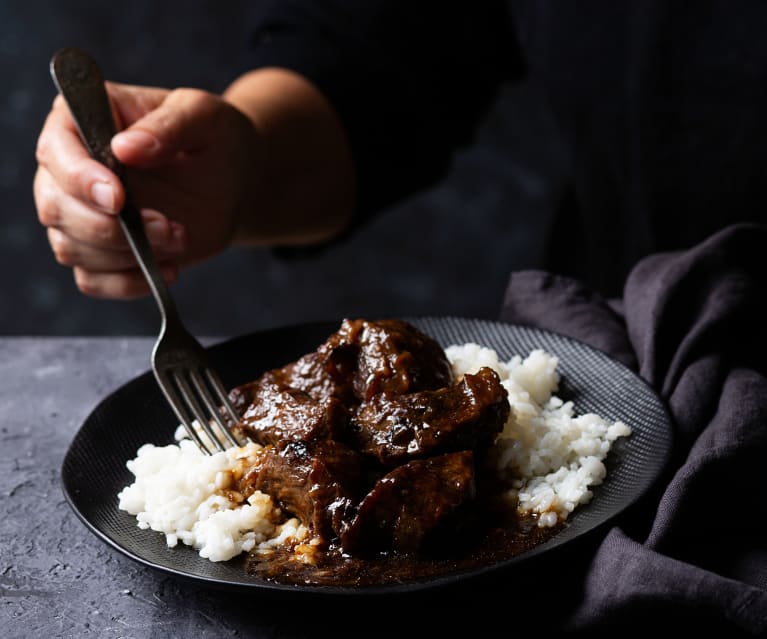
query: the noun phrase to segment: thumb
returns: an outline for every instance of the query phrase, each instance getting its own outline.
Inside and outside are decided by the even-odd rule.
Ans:
[[[211,118],[219,101],[214,95],[200,90],[190,89],[178,89],[168,93],[164,100],[153,109],[135,121],[128,127],[113,137],[111,144],[114,153],[120,161],[130,166],[147,167],[157,166],[166,162],[182,151],[186,151],[201,146],[209,135]]]

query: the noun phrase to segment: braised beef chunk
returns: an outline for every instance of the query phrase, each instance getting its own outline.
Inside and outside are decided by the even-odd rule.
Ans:
[[[272,496],[284,510],[300,518],[323,548],[340,544],[344,552],[413,551],[423,546],[432,531],[447,524],[463,502],[471,498],[475,485],[474,459],[491,445],[509,415],[508,395],[495,372],[486,367],[454,384],[451,367],[439,342],[402,320],[346,320],[316,350],[283,367],[270,370],[253,382],[238,387],[230,394],[242,416],[236,430],[268,448],[268,452],[241,480],[240,490],[248,494],[258,489]]]
[[[399,466],[380,479],[360,503],[356,516],[341,536],[341,544],[345,552],[362,555],[391,550],[406,553],[417,552],[435,529],[453,516],[457,510],[473,498],[475,490],[473,452],[461,451],[409,462]]]
[[[342,440],[347,429],[348,415],[346,410],[339,400],[331,396],[321,400],[315,400],[305,392],[286,384],[281,377],[269,371],[249,386],[250,404],[244,411],[236,428],[239,434],[243,435],[262,445],[276,444],[284,440],[307,441],[326,439],[337,439]]]
[[[401,320],[370,321],[359,319],[343,321],[339,329],[314,351],[283,367],[269,372],[287,385],[305,392],[318,401],[334,396],[347,406],[353,406],[381,392],[403,393],[438,388],[452,383],[452,370],[443,350],[436,341],[411,325]],[[248,397],[248,384],[240,389],[240,395]]]
[[[314,352],[304,355],[295,362],[284,367],[278,371],[286,384],[304,391],[315,399],[321,401],[334,396],[345,404],[357,404],[353,386],[353,380],[357,365],[358,349],[356,345],[345,341],[343,335],[335,333]]]
[[[441,346],[432,338],[408,323],[400,320],[382,320],[374,322],[362,320],[345,320],[339,333],[347,335],[350,342],[358,344],[360,350],[354,384],[355,395],[359,401],[364,402],[383,392],[398,394],[437,389],[453,383],[452,369]]]
[[[360,455],[339,442],[325,440],[308,443],[292,441],[270,447],[258,464],[250,469],[240,481],[239,490],[248,496],[257,490],[269,494],[283,509],[299,518],[325,546],[340,535],[354,516],[359,499],[367,484],[363,479],[361,459]]]
[[[486,367],[473,374],[466,374],[460,383],[432,391],[425,391],[403,395],[379,394],[360,406],[352,421],[352,433],[360,451],[374,456],[387,468],[408,460],[438,453],[466,449],[475,450],[488,447],[502,430],[510,411],[507,393],[495,371]]]

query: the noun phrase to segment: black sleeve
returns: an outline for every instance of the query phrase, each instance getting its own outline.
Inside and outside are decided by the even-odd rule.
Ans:
[[[504,1],[486,0],[469,3],[419,0],[275,0],[263,9],[256,32],[255,67],[279,66],[299,72],[315,84],[333,104],[347,129],[357,170],[358,213],[367,214],[432,183],[447,171],[453,150],[471,141],[476,124],[495,98],[499,85],[521,73],[521,57]]]

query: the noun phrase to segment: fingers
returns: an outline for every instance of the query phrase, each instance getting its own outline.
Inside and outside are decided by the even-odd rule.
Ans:
[[[77,240],[112,249],[127,249],[128,247],[116,216],[107,214],[73,196],[62,190],[53,175],[46,168],[40,167],[36,173],[34,181],[34,190],[38,219],[43,226],[58,228]]]
[[[67,106],[61,97],[57,97],[40,134],[36,151],[38,167],[34,180],[33,189],[39,220],[47,229],[48,239],[56,260],[61,264],[72,268],[77,286],[83,293],[95,297],[129,299],[147,295],[150,291],[142,271],[138,268],[116,214],[124,206],[125,192],[122,184],[114,173],[92,158],[83,144]],[[155,211],[145,209],[141,211],[146,233],[166,281],[174,282],[187,247],[187,239],[184,227]],[[163,101],[168,90],[124,86],[109,83],[108,88],[118,126],[139,120]]]
[[[113,82],[105,82],[112,107],[118,131],[131,126],[149,112],[155,109],[163,102],[170,91],[163,88],[129,85]]]
[[[132,299],[145,296],[150,293],[150,288],[130,249],[111,249],[99,248],[76,240],[57,228],[51,227],[47,230],[49,242],[57,261],[61,264],[73,268],[76,285],[81,292],[92,297],[115,299]],[[184,234],[171,233],[171,241],[160,247],[153,247],[153,251],[162,275],[169,285],[177,279],[179,270],[179,256],[183,253],[185,241]],[[162,219],[151,219],[158,214],[150,211],[142,211],[145,222],[148,236],[154,233],[150,230],[162,225]],[[166,219],[165,226],[172,226]]]
[[[90,271],[100,271],[123,270],[135,267],[137,263],[131,249],[109,249],[99,248],[76,240],[59,229],[51,227],[47,229],[48,240],[57,262],[68,267],[80,267]],[[153,248],[153,252],[157,261],[178,260],[180,244],[174,241],[169,244]]]
[[[150,293],[150,288],[130,249],[108,249],[100,248],[78,241],[56,228],[50,227],[47,232],[49,242],[57,261],[64,266],[72,267],[78,289],[85,294],[93,297],[115,299],[132,299],[145,296]],[[177,279],[179,270],[179,255],[183,252],[184,238],[180,240],[175,232],[170,243],[158,248],[152,249],[164,280],[170,285]],[[162,220],[156,219],[145,225],[148,230],[157,225]]]
[[[45,169],[40,168],[35,179],[35,189],[41,204],[38,209],[40,220],[47,228],[48,239],[56,260],[62,265],[73,268],[76,284],[83,293],[100,298],[131,299],[147,295],[150,291],[142,271],[137,267],[137,263],[124,235],[117,216],[104,213],[89,207],[74,198],[58,193],[54,199],[44,195],[52,179]],[[184,227],[155,211],[141,210],[145,230],[164,277],[169,284],[178,277],[178,265],[182,260],[186,250],[187,240]]]
[[[114,173],[92,158],[82,142],[67,105],[61,96],[57,96],[38,139],[36,157],[39,165],[47,169],[62,191],[103,211],[113,213],[119,211],[124,203],[125,193],[122,184]],[[131,86],[112,83],[106,83],[118,128],[131,125],[161,104],[169,92],[165,89]]]
[[[120,271],[104,272],[94,272],[76,266],[73,270],[76,284],[81,292],[92,297],[107,299],[121,299],[126,300],[139,298],[148,295],[151,291],[143,273],[137,268]],[[175,282],[178,276],[178,268],[175,264],[160,262],[159,266],[164,280],[169,284]]]
[[[34,183],[34,191],[39,221],[45,227],[57,229],[75,242],[91,246],[96,249],[108,251],[129,251],[129,246],[116,215],[107,214],[62,191],[51,174],[42,166],[36,173]],[[170,251],[180,252],[184,250],[185,233],[182,225],[169,219],[156,211],[146,209],[141,212],[149,242],[157,249],[161,248]]]
[[[117,134],[112,141],[112,150],[119,159],[126,164],[139,167],[153,167],[168,161],[181,152],[193,150],[203,144],[211,135],[213,120],[225,105],[220,98],[204,91],[195,89],[178,89],[168,93],[162,103],[135,122],[127,129]]]
[[[47,229],[48,240],[57,262],[63,266],[85,268],[96,271],[125,270],[137,267],[131,250],[111,250],[97,249],[89,245],[74,240],[59,229],[51,227]]]
[[[116,212],[123,206],[125,194],[122,185],[115,174],[99,162],[91,158],[80,138],[64,101],[59,96],[54,102],[53,108],[47,118],[37,142],[36,157],[39,165],[47,170],[61,191],[106,212]]]

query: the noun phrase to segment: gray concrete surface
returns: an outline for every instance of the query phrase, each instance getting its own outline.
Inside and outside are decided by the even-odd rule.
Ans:
[[[246,600],[239,596],[193,586],[147,569],[113,550],[86,529],[67,504],[60,485],[60,469],[64,455],[77,430],[98,401],[127,380],[146,370],[152,340],[139,338],[100,339],[68,338],[0,338],[0,484],[0,635],[5,639],[74,638],[259,637],[310,636],[308,621],[290,616],[291,601],[260,605],[257,596]]]
[[[90,340],[63,340],[50,338],[39,341],[0,339],[0,416],[0,513],[0,633],[9,639],[40,637],[116,637],[141,636],[139,622],[151,608],[160,580],[141,576],[142,571],[111,552],[104,543],[89,534],[67,505],[60,486],[60,466],[69,442],[100,396],[147,367],[146,341],[122,340],[114,343]],[[134,601],[141,601],[135,617],[128,613]],[[124,591],[134,589],[138,600]]]

